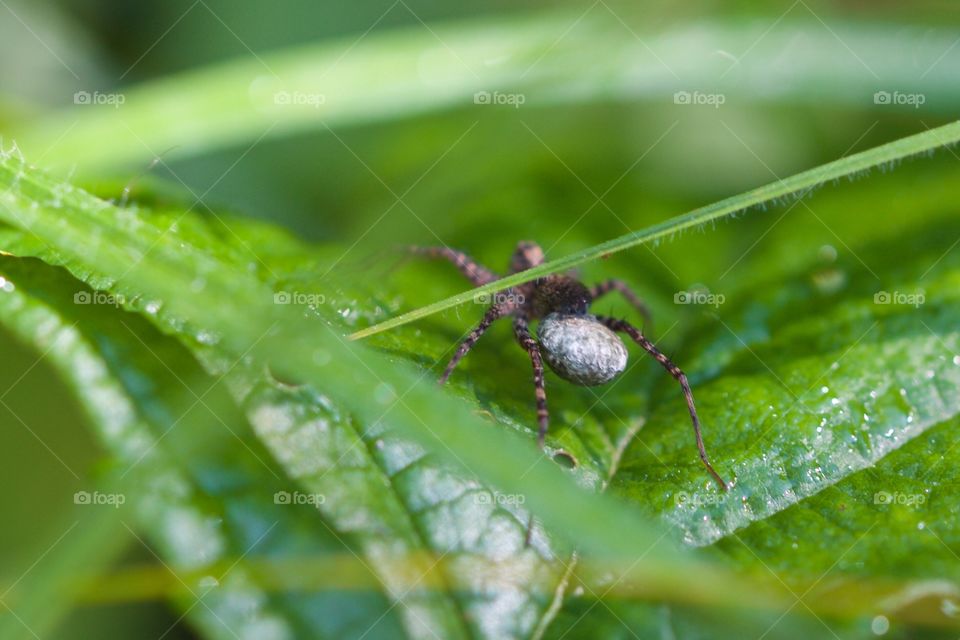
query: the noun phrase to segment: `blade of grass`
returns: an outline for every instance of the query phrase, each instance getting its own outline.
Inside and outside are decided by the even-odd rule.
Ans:
[[[199,155],[218,149],[301,132],[405,118],[421,113],[455,109],[490,109],[491,105],[476,106],[474,96],[477,91],[521,93],[526,108],[610,100],[640,100],[672,106],[673,93],[708,87],[742,103],[774,99],[793,104],[811,101],[887,110],[897,105],[876,105],[871,98],[877,90],[895,88],[924,95],[924,112],[954,113],[960,98],[960,87],[951,73],[960,62],[960,48],[952,48],[957,32],[908,34],[881,24],[834,23],[830,31],[798,9],[771,34],[767,24],[730,25],[718,21],[671,26],[648,34],[650,18],[622,10],[619,18],[600,6],[588,11],[548,11],[506,19],[480,19],[374,32],[359,39],[355,36],[212,65],[122,89],[122,105],[71,104],[46,116],[8,126],[6,132],[32,154],[57,158],[64,166],[75,162],[80,173],[125,162],[146,162],[165,149],[165,160]],[[714,52],[749,48],[750,52],[733,66]],[[791,66],[781,65],[785,43],[790,43]],[[865,61],[883,77],[882,84],[862,67]],[[890,43],[895,43],[910,55],[898,55]],[[776,78],[777,92],[769,91],[771,78]],[[847,42],[861,57],[849,56]],[[929,65],[928,73],[919,76],[917,69]]]
[[[671,237],[681,232],[736,215],[753,207],[793,197],[802,197],[827,181],[854,176],[873,168],[886,165],[956,143],[960,140],[960,120],[885,144],[819,166],[699,208],[643,230],[633,232],[517,274],[508,276],[489,284],[469,290],[358,331],[349,336],[351,340],[362,339],[400,326],[473,300],[478,295],[495,292],[541,277],[567,270],[590,261],[640,245]]]

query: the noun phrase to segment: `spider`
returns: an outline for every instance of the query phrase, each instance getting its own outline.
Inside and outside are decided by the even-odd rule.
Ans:
[[[538,422],[537,444],[543,448],[549,422],[544,377],[544,361],[560,377],[580,386],[594,386],[608,382],[624,372],[627,360],[627,351],[617,332],[625,333],[655,359],[679,384],[686,400],[701,461],[707,470],[724,491],[728,485],[712,466],[706,453],[691,388],[684,373],[639,330],[624,320],[590,314],[588,308],[593,301],[610,292],[617,291],[642,314],[646,328],[651,326],[649,310],[639,297],[621,280],[610,279],[589,288],[571,275],[555,274],[508,288],[492,296],[491,304],[478,324],[460,344],[438,381],[441,385],[446,382],[457,365],[495,321],[508,316],[513,318],[513,329],[517,342],[527,352],[532,363]],[[409,249],[415,255],[448,260],[477,287],[499,280],[500,276],[473,260],[465,253],[446,247],[415,247]],[[544,263],[544,254],[540,246],[532,242],[519,242],[511,258],[509,268],[511,275]],[[536,340],[531,333],[529,325],[532,320],[539,320]]]

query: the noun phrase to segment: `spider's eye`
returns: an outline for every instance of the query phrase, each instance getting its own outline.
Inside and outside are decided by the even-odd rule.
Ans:
[[[615,333],[591,315],[553,313],[542,319],[538,328],[538,337],[544,358],[551,369],[561,377],[579,385],[591,386],[607,383],[625,370],[627,359],[627,352],[623,343]]]

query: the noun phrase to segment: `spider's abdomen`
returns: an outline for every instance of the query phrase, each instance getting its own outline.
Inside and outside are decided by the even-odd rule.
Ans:
[[[627,361],[627,351],[622,341],[614,332],[590,315],[551,313],[540,321],[538,329],[539,342],[544,359],[553,371],[566,380],[582,386],[593,386],[608,382],[624,371]]]

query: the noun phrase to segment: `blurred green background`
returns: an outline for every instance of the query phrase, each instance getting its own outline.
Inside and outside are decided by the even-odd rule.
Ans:
[[[517,239],[535,239],[555,258],[743,190],[955,118],[960,106],[960,15],[952,2],[528,2],[339,2],[215,0],[28,2],[0,1],[0,126],[5,142],[17,139],[30,161],[76,178],[105,197],[120,198],[124,185],[132,185],[133,197],[170,198],[277,222],[310,241],[357,245],[338,269],[361,273],[375,263],[382,275],[396,259],[385,252],[402,243],[447,244],[468,250],[500,269]],[[101,455],[72,398],[37,355],[3,334],[0,338],[0,480],[6,485],[0,547],[3,584],[17,580],[70,522],[73,492],[89,488]],[[671,323],[671,293],[699,282],[761,279],[762,257],[813,263],[823,245],[844,251],[873,212],[857,207],[861,182],[850,191],[850,209],[823,224],[798,206],[794,226],[770,226],[775,218],[752,216],[707,235],[692,235],[652,252],[639,248],[611,259],[602,270],[626,273]],[[268,78],[292,65],[331,60],[352,70],[324,100],[387,82],[389,56],[362,61],[376,51],[395,51],[398,68],[420,68],[421,86],[377,97],[384,103],[344,114],[308,109],[298,125],[274,127],[237,111],[216,119],[226,132],[213,143],[193,147],[182,141],[192,127],[213,126],[201,116],[219,113],[215,103],[192,124],[174,101],[204,90],[204,79],[183,74],[238,63]],[[162,602],[81,609],[56,637],[193,637]],[[952,152],[898,171],[896,183],[877,177],[890,229],[911,213],[904,191],[922,200],[924,188],[936,188],[958,160]],[[416,266],[412,278],[432,278],[407,304],[423,304],[463,288],[454,276]],[[522,104],[477,104],[467,93],[444,93],[445,77],[466,78],[465,87],[521,98]],[[764,242],[792,232],[799,238],[795,254],[765,257]],[[76,102],[77,91],[126,97],[114,111]],[[507,72],[496,71],[504,62],[483,54],[488,40],[518,51]],[[133,565],[153,562],[151,553],[134,542],[122,560]],[[722,97],[722,104],[685,104],[676,92]],[[252,145],[230,129],[260,128]],[[174,96],[168,112],[148,98],[159,94]],[[738,262],[747,249],[755,258]]]

